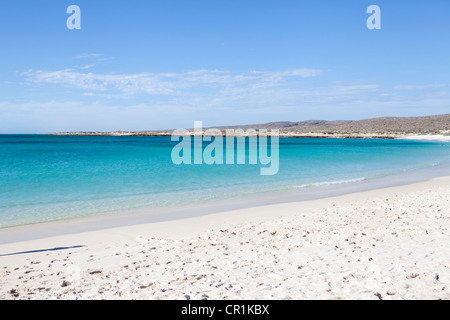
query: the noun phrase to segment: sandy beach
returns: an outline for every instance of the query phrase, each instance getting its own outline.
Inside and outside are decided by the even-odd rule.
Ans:
[[[307,315],[298,305],[299,300],[450,300],[450,41],[449,1],[380,1],[257,1],[175,1],[107,1],[71,1],[3,1],[0,22],[2,42],[0,84],[0,302],[19,300],[146,300],[146,316],[162,313],[169,318],[183,316],[248,316]]]
[[[0,245],[0,299],[258,299],[450,299],[450,176],[407,185],[374,190],[318,200],[270,205],[226,212],[188,219],[123,227]]]

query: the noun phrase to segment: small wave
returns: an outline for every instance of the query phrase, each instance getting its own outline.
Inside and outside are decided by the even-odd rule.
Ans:
[[[366,180],[366,178],[357,178],[355,179],[343,180],[333,181],[329,181],[312,183],[295,186],[297,188],[318,187],[321,186],[329,186],[333,185],[351,183],[356,182],[360,182]]]

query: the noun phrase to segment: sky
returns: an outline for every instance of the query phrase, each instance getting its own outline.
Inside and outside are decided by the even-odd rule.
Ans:
[[[401,0],[318,0],[314,1],[286,0],[141,0],[42,0],[38,1],[3,0],[0,9],[0,133],[39,133],[77,131],[153,130],[164,129],[191,128],[198,119],[206,127],[285,121],[360,119],[385,116],[419,116],[450,113],[450,0],[411,1]],[[377,5],[381,11],[381,29],[370,30],[366,24],[369,5]],[[66,11],[71,4],[81,8],[81,29],[68,30],[66,22],[70,15]]]

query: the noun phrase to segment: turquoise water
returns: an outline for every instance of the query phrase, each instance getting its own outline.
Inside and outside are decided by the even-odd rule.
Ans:
[[[278,174],[273,176],[260,176],[260,165],[176,165],[171,162],[171,151],[177,142],[171,142],[170,137],[112,137],[21,135],[0,135],[0,228],[56,220],[104,214],[111,214],[132,210],[167,207],[192,203],[200,203],[272,190],[307,190],[314,187],[329,186],[336,187],[400,173],[408,173],[421,169],[450,164],[450,147],[448,143],[399,140],[355,139],[280,139],[280,162]]]

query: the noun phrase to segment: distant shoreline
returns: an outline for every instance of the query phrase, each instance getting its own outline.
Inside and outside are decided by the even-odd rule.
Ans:
[[[364,135],[352,134],[334,134],[312,133],[307,134],[285,133],[279,133],[279,137],[286,138],[354,138],[365,139],[369,138],[390,139],[396,139],[400,137],[396,135],[365,134]],[[162,137],[166,136],[168,137],[172,136],[172,132],[67,132],[65,133],[51,133],[46,135],[65,136],[123,136],[138,136],[142,137],[147,136],[156,137],[160,136]],[[247,137],[250,135],[246,134],[241,135],[239,134],[233,134],[229,136],[238,137]],[[196,136],[192,131],[187,136]],[[226,136],[226,132],[222,132],[222,136]],[[209,136],[203,134],[201,136]],[[270,130],[268,134],[270,137]]]
[[[434,141],[450,141],[450,135],[438,134],[433,135],[429,134],[411,133],[413,134],[369,134],[371,133],[363,134],[342,134],[312,133],[279,133],[279,138],[326,138],[331,139],[335,138],[346,139],[386,139],[390,140],[399,139],[413,140]],[[50,133],[44,135],[63,136],[98,136],[121,137],[168,137],[172,136],[172,132],[65,132],[63,133]],[[248,135],[231,134],[232,137],[247,137]],[[185,136],[195,136],[193,132],[190,132],[190,134]],[[226,132],[222,132],[222,136],[226,136]],[[270,130],[268,134],[270,137]]]
[[[261,130],[267,130],[268,134],[274,129],[279,131],[279,137],[290,138],[342,138],[365,139],[371,138],[384,139],[446,140],[450,140],[450,114],[418,117],[386,117],[358,120],[338,120],[334,121],[316,120],[312,120],[296,122],[286,121],[247,125],[222,126],[214,127],[220,131],[223,136],[227,135],[227,130],[235,131],[232,133],[228,132],[229,136],[233,136],[237,137],[250,135],[247,131],[251,129],[257,132]],[[104,136],[172,136],[173,129],[160,130],[127,131],[119,130],[108,132],[93,131],[91,132],[70,132],[46,133],[50,135]],[[195,130],[195,135],[205,135],[205,131],[213,127],[206,127],[200,131]],[[186,130],[189,135],[194,136],[194,129],[191,128]]]

